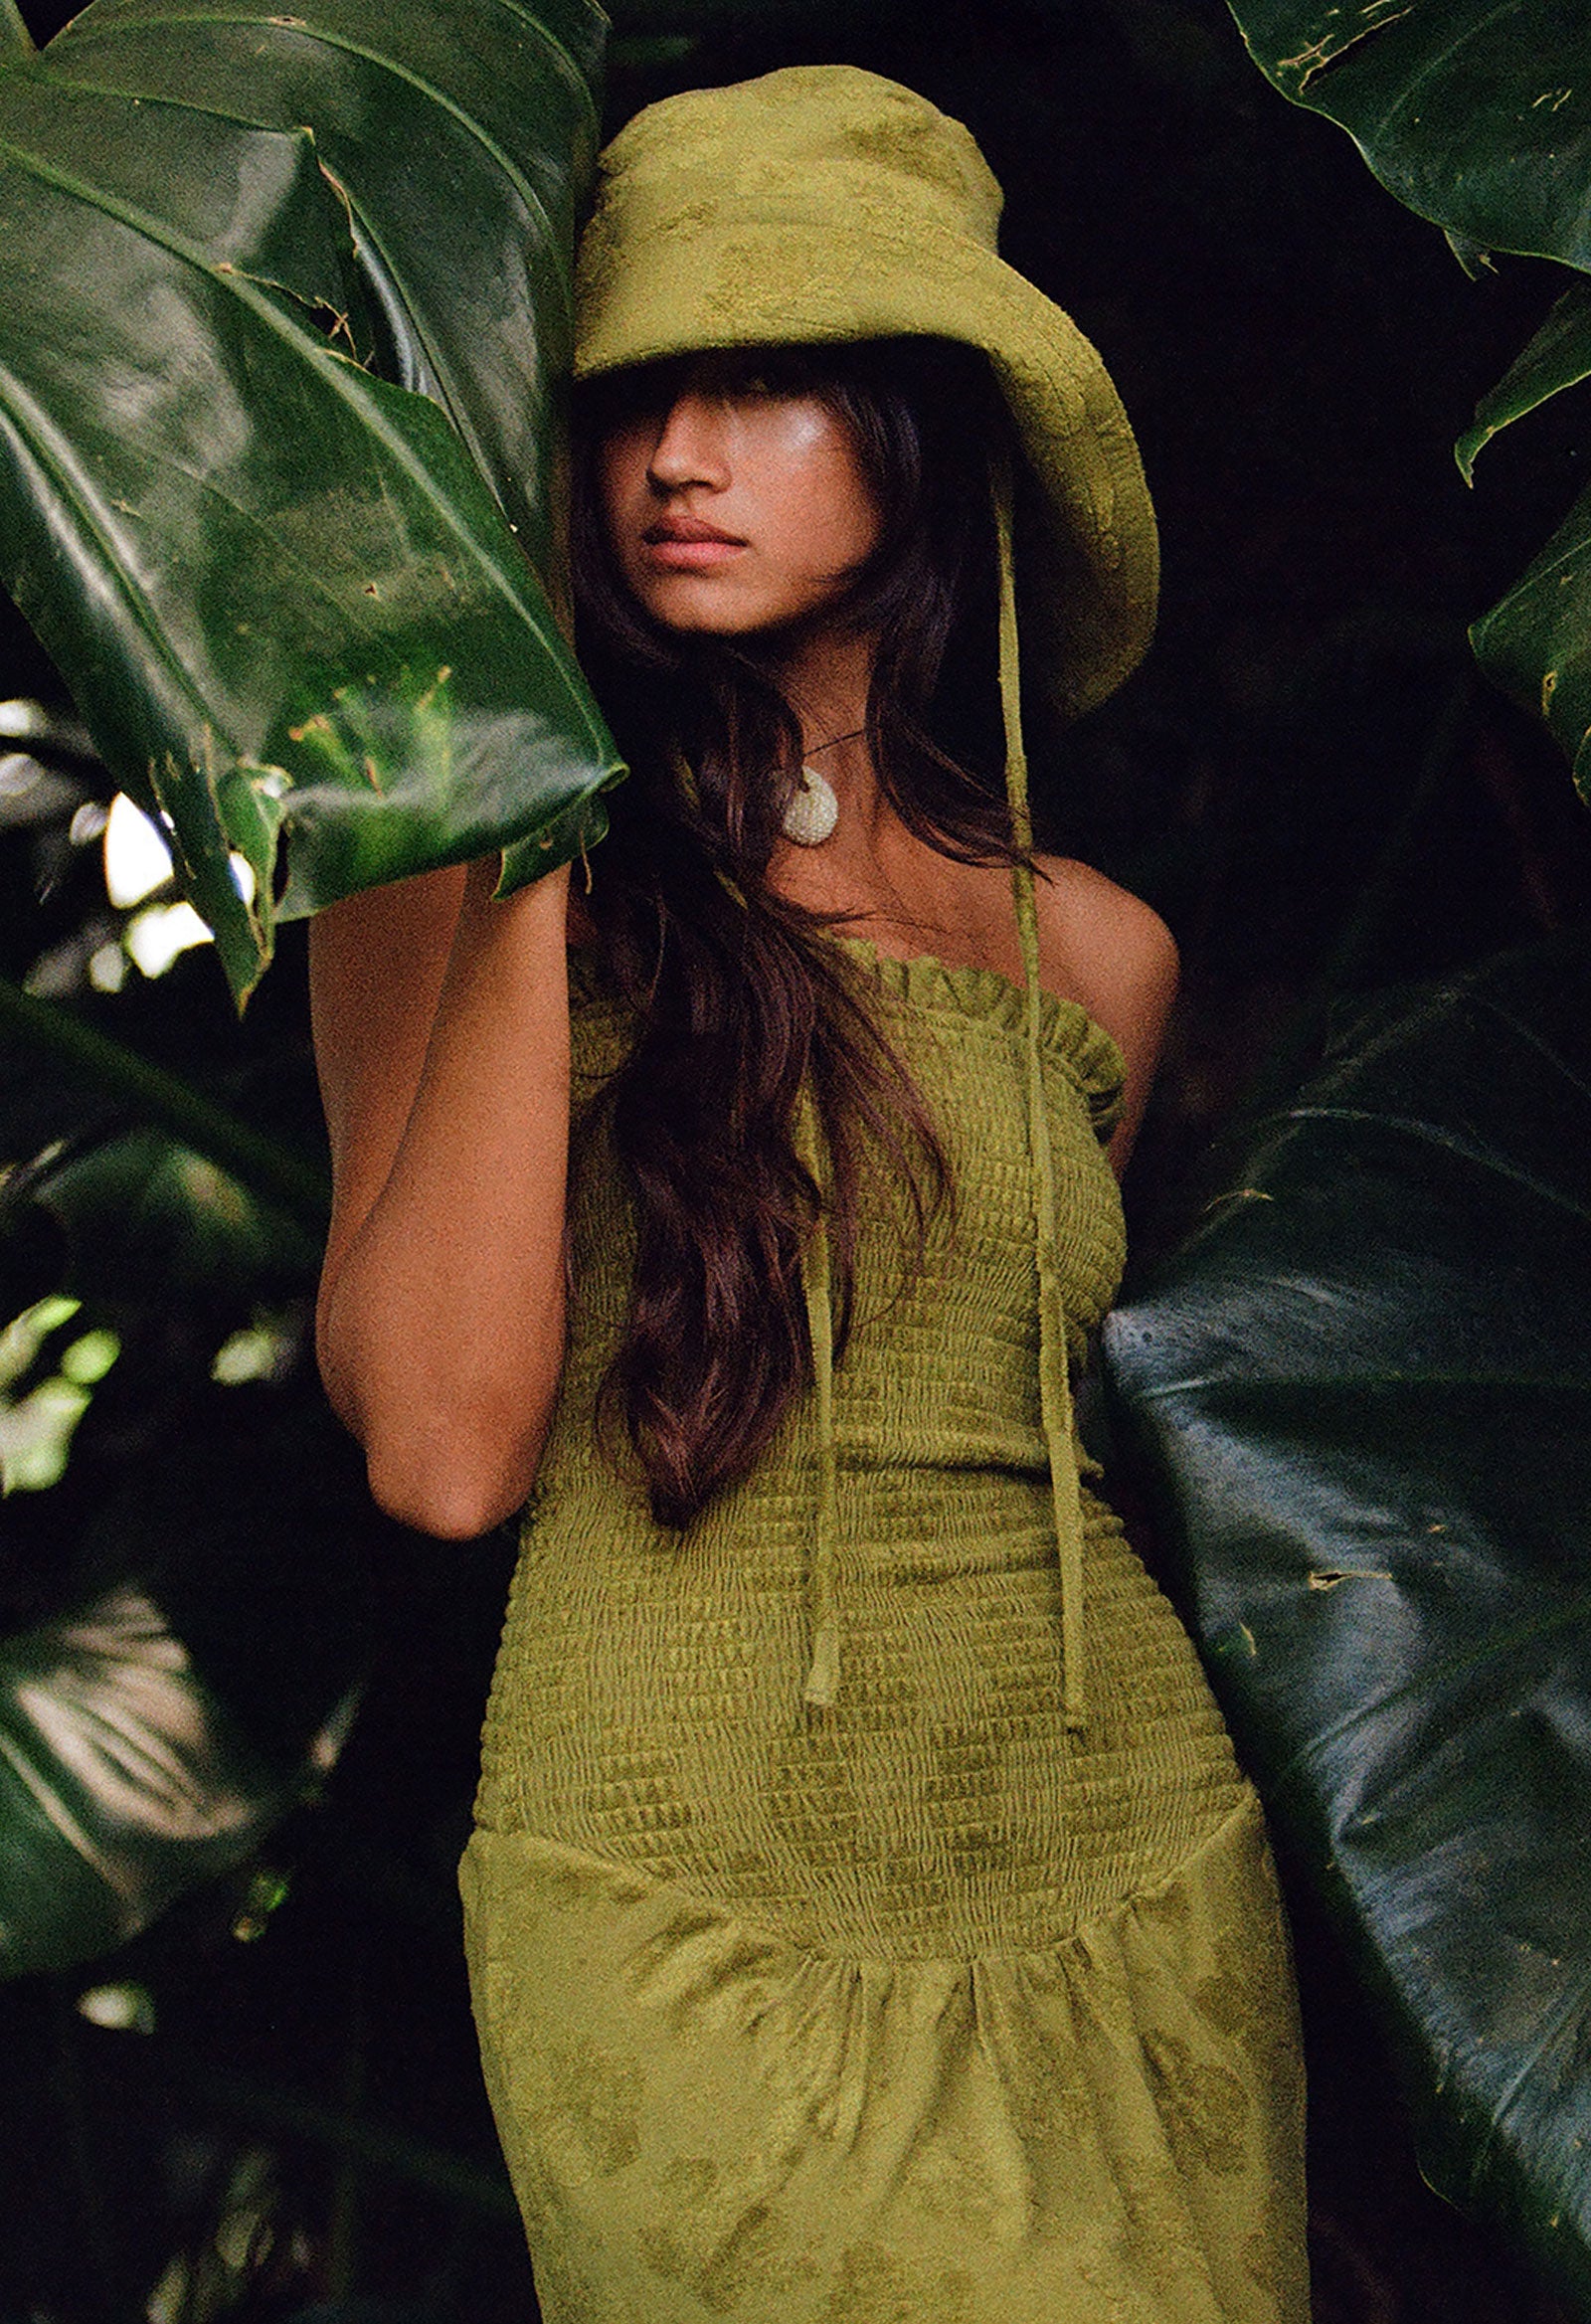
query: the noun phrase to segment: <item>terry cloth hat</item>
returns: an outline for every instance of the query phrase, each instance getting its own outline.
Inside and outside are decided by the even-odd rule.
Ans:
[[[1031,658],[1060,709],[1075,716],[1108,697],[1139,661],[1153,627],[1158,539],[1136,445],[1118,395],[1096,351],[1067,315],[995,255],[1001,192],[969,131],[908,89],[847,66],[790,68],[747,83],[668,97],[639,112],[603,153],[598,206],[582,243],[577,277],[577,378],[707,348],[931,334],[983,350],[1012,415],[1035,491],[1019,491],[1016,550]]]

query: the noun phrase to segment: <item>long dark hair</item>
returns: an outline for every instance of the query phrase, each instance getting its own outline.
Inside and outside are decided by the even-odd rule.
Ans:
[[[659,1522],[680,1526],[753,1464],[811,1375],[800,1256],[821,1202],[832,1252],[836,1352],[851,1327],[859,1187],[865,1169],[900,1191],[905,1281],[935,1209],[953,1197],[943,1151],[926,1106],[878,1025],[851,963],[824,935],[835,923],[769,890],[766,874],[800,768],[800,726],[750,642],[669,632],[650,622],[617,576],[596,485],[597,450],[630,396],[657,394],[657,379],[623,373],[584,390],[577,412],[573,551],[581,654],[632,772],[616,802],[588,903],[606,973],[636,1018],[636,1040],[606,1093],[606,1121],[634,1196],[636,1255],[625,1334],[603,1389],[603,1417],[627,1429]],[[995,677],[996,579],[989,462],[1009,428],[982,357],[946,341],[904,339],[762,352],[758,372],[818,395],[847,424],[881,514],[880,540],[844,611],[878,635],[866,735],[881,789],[907,827],[942,853],[977,865],[1013,860]],[[828,1167],[823,1190],[797,1152],[796,1107],[804,1087],[814,1098]]]

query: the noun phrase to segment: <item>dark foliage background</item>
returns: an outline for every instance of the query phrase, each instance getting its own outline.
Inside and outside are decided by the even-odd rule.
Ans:
[[[1581,389],[1498,441],[1467,491],[1449,447],[1548,304],[1546,268],[1517,261],[1471,281],[1440,238],[1379,191],[1341,134],[1277,99],[1214,0],[882,0],[840,8],[784,0],[618,7],[609,125],[668,90],[801,62],[849,61],[905,81],[970,122],[1007,191],[1005,255],[1065,303],[1103,350],[1136,421],[1162,521],[1166,557],[1162,631],[1146,669],[1067,749],[1049,795],[1068,840],[1155,902],[1184,947],[1185,1002],[1131,1190],[1142,1245],[1163,1243],[1185,1210],[1197,1153],[1259,1075],[1282,1078],[1309,1054],[1324,1004],[1457,967],[1588,915],[1591,829],[1547,737],[1476,677],[1464,630],[1526,564],[1577,488]],[[121,1303],[122,1355],[88,1409],[61,1484],[8,1499],[0,1519],[0,1608],[10,1631],[56,1608],[115,1560],[95,1517],[128,1490],[178,1543],[230,1502],[241,1520],[219,1549],[241,1568],[306,1538],[348,1577],[331,1618],[363,1642],[372,1678],[353,1738],[320,1797],[275,1831],[266,1860],[195,1894],[109,1961],[0,1987],[0,2132],[10,2167],[0,2237],[0,2324],[313,2318],[388,2324],[525,2318],[533,2296],[476,2080],[450,1887],[511,1545],[439,1546],[379,1524],[364,1506],[357,1462],[322,1415],[304,1355],[302,1285],[266,1287],[235,1315],[221,1298]],[[201,950],[104,993],[86,975],[109,920],[92,847],[68,829],[102,785],[90,760],[58,750],[54,802],[0,811],[0,970],[206,1089],[314,1165],[319,1157],[296,929],[240,1030],[215,963]],[[1321,2324],[1547,2324],[1551,2301],[1419,2186],[1389,2082],[1331,1947],[1299,1903],[1315,2097],[1318,2295]],[[66,706],[59,682],[22,626],[0,607],[0,694]],[[215,1345],[261,1311],[279,1349],[267,1374],[228,1387],[210,1379]],[[88,1991],[131,1995],[131,2026],[98,2024],[79,2006]],[[46,1070],[11,1035],[1,1073],[36,1091]],[[23,0],[37,39],[65,16]]]

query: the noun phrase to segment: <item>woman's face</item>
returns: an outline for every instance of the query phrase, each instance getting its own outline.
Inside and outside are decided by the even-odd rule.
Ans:
[[[805,625],[840,607],[879,541],[881,517],[848,425],[773,351],[767,358],[741,353],[714,354],[644,366],[613,383],[614,414],[600,435],[600,480],[606,523],[621,575],[645,612],[669,630],[741,637]]]

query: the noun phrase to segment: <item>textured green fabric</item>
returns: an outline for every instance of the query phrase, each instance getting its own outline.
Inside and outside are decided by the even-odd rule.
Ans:
[[[561,1404],[528,1520],[487,1720],[478,1830],[463,1865],[472,1973],[487,2075],[553,2324],[1304,2324],[1300,2090],[1287,1951],[1257,1816],[1185,1637],[1104,1504],[1084,1488],[1089,1724],[1065,1731],[1054,1522],[1040,1400],[1023,992],[992,972],[889,961],[857,943],[844,948],[940,1124],[958,1190],[909,1286],[883,1171],[858,1249],[858,1323],[833,1382],[839,1684],[832,1707],[806,1703],[818,1445],[809,1404],[793,1412],[764,1462],[680,1536],[652,1524],[638,1479],[594,1448],[594,1392],[622,1324],[631,1227],[597,1106],[588,1112],[572,1198],[574,1309]],[[1113,1044],[1073,1003],[1045,998],[1041,1036],[1068,1338],[1075,1362],[1113,1295],[1122,1260],[1121,1208],[1098,1143],[1113,1121],[1122,1068]],[[590,1099],[623,1052],[625,1020],[592,984],[574,1009],[578,1089]]]
[[[577,279],[577,377],[706,348],[918,335],[945,337],[982,349],[1015,421],[1030,488],[1019,505],[1019,566],[1028,594],[1022,623],[1036,650],[1033,666],[1064,714],[1077,715],[1106,698],[1142,657],[1152,628],[1159,571],[1155,521],[1131,428],[1100,356],[1066,313],[996,256],[1000,191],[969,131],[908,89],[848,66],[807,66],[667,98],[638,112],[601,156],[598,206],[581,244]]]

